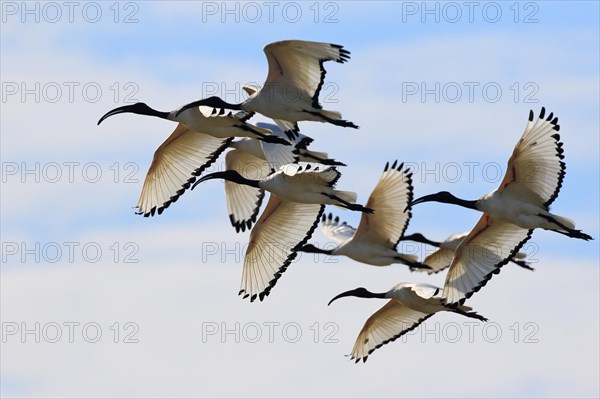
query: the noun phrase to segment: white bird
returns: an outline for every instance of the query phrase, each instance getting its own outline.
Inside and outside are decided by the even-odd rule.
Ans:
[[[521,247],[529,240],[534,228],[542,228],[558,232],[565,235],[586,240],[593,239],[588,235],[574,228],[574,223],[565,217],[554,215],[547,210],[558,194],[565,174],[564,156],[560,136],[554,132],[560,129],[552,113],[544,120],[545,111],[543,107],[539,117],[533,124],[534,117],[531,111],[525,132],[516,146],[508,163],[506,174],[499,188],[477,200],[469,201],[460,199],[447,192],[429,195],[413,201],[412,205],[428,201],[436,201],[456,204],[484,212],[477,224],[458,246],[446,277],[443,296],[447,304],[455,306],[462,303],[485,285],[494,275],[500,273],[500,268],[516,255]]]
[[[428,239],[419,233],[414,233],[410,235],[406,235],[401,238],[401,241],[413,241],[434,246],[439,249],[427,255],[421,263],[430,267],[430,269],[416,268],[411,268],[412,271],[425,271],[429,274],[437,273],[449,267],[452,261],[456,249],[462,240],[467,236],[469,232],[464,232],[451,235],[445,240],[441,242],[433,241]],[[510,261],[525,269],[534,270],[524,259],[528,256],[523,252],[517,252]]]
[[[565,175],[565,166],[562,145],[560,141],[558,118],[553,118],[553,112],[545,119],[545,108],[543,108],[535,124],[533,111],[530,111],[529,119],[524,133],[515,147],[507,165],[507,170],[500,187],[476,200],[466,200],[458,198],[446,191],[422,197],[412,202],[413,206],[420,203],[432,201],[454,204],[483,212],[493,218],[507,222],[526,230],[538,228],[555,231],[570,237],[591,241],[592,237],[574,228],[574,222],[567,218],[549,213],[549,207],[558,195]]]
[[[365,298],[375,298],[390,299],[385,305],[369,317],[358,335],[351,353],[351,358],[357,363],[362,359],[364,363],[371,353],[382,346],[395,340],[410,331],[416,328],[424,321],[440,311],[447,311],[455,313],[482,321],[488,321],[486,318],[472,311],[472,308],[462,305],[451,308],[445,306],[442,298],[439,294],[441,289],[433,285],[412,283],[399,283],[390,290],[383,293],[373,293],[362,287],[339,294],[330,301],[329,305],[338,298],[349,296]]]
[[[273,287],[295,257],[299,248],[303,246],[310,237],[317,225],[326,204],[336,205],[349,209],[364,212],[373,211],[355,203],[356,193],[336,190],[333,187],[342,174],[331,166],[304,164],[289,164],[262,180],[246,179],[237,172],[232,170],[205,175],[196,182],[192,189],[198,184],[209,179],[223,178],[235,182],[271,192],[270,201],[252,229],[245,257],[241,288],[239,293],[253,301],[258,297],[261,301],[268,295]]]
[[[251,112],[234,114],[230,112],[226,114],[222,108],[218,114],[215,108],[210,114],[202,112],[201,107],[210,107],[210,98],[198,101],[199,106],[187,107],[180,107],[174,111],[164,112],[153,109],[144,103],[137,103],[130,105],[118,107],[108,112],[100,118],[97,124],[99,125],[107,118],[114,115],[124,113],[132,113],[141,115],[152,116],[180,123],[182,123],[191,130],[212,136],[218,138],[241,137],[251,137],[268,142],[289,145],[288,141],[279,137],[271,135],[271,131],[267,129],[257,127],[246,122],[255,114]]]
[[[296,130],[296,135],[290,139],[292,146],[287,146],[271,143],[267,143],[251,138],[243,138],[232,142],[230,148],[234,149],[226,153],[226,170],[234,170],[244,177],[250,179],[263,179],[283,165],[311,160],[328,165],[346,166],[342,163],[328,158],[327,153],[311,151],[306,148],[313,140],[309,137],[299,134]],[[228,212],[232,225],[238,232],[250,229],[255,221],[264,197],[264,189],[239,184],[226,180],[224,185]],[[257,127],[271,130],[273,135],[285,138],[285,134],[279,126],[266,123],[256,123]]]
[[[229,170],[208,174],[197,180],[192,187],[193,190],[199,183],[212,179],[224,179],[235,183],[263,189],[272,193],[284,200],[301,203],[314,204],[335,205],[349,210],[372,213],[372,209],[355,203],[358,195],[354,192],[337,190],[333,188],[342,174],[335,167],[306,163],[284,165],[276,172],[262,179],[247,179],[234,170]]]
[[[264,141],[289,145],[288,141],[281,137],[272,135],[270,130],[253,126],[245,121],[252,115],[244,113],[223,116],[219,115],[204,115],[198,107],[189,109],[178,117],[174,117],[175,111],[165,112],[156,111],[142,102],[130,105],[119,107],[108,112],[98,121],[98,125],[107,118],[114,115],[124,113],[132,113],[157,117],[178,122],[177,127],[155,152],[152,163],[148,171],[138,203],[136,213],[146,217],[160,214],[181,196],[185,191],[206,168],[211,165],[230,144],[234,137],[255,137]]]
[[[300,251],[333,255],[343,255],[362,263],[377,266],[385,266],[397,263],[402,263],[415,268],[428,268],[418,262],[417,256],[397,252],[395,248],[402,237],[408,225],[411,215],[410,211],[403,211],[410,203],[412,199],[412,173],[407,169],[403,170],[403,162],[399,166],[396,161],[391,165],[386,163],[382,176],[370,196],[366,206],[374,210],[374,214],[363,214],[357,230],[345,223],[340,224],[337,216],[334,220],[330,213],[328,219],[323,215],[322,228],[326,236],[338,242],[339,246],[333,249],[327,250],[318,248],[311,244],[304,246]]]
[[[319,102],[319,96],[326,73],[323,64],[327,61],[346,62],[351,54],[340,45],[297,40],[287,40],[270,43],[264,49],[268,62],[269,71],[262,89],[257,90],[241,103],[237,104],[230,104],[217,97],[211,97],[209,102],[197,101],[184,106],[181,112],[187,108],[203,104],[218,108],[256,112],[273,119],[295,123],[299,121],[313,121],[326,122],[345,127],[359,128],[354,123],[344,120],[339,112],[335,111],[324,110]]]

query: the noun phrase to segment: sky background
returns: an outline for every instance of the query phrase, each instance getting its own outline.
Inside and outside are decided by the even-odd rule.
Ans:
[[[4,397],[397,397],[596,397],[600,396],[599,298],[599,97],[599,6],[597,2],[227,2],[2,2],[1,7],[1,275],[0,394]],[[292,264],[264,303],[248,303],[237,296],[248,233],[236,234],[228,221],[222,184],[213,180],[184,195],[159,217],[143,218],[133,213],[153,152],[175,127],[173,122],[135,115],[119,115],[96,127],[97,120],[109,109],[140,100],[164,112],[214,93],[231,102],[243,100],[242,84],[263,82],[268,70],[262,47],[282,39],[300,39],[343,44],[352,54],[348,64],[329,63],[320,102],[361,126],[359,131],[311,122],[300,123],[301,132],[316,139],[312,147],[348,164],[337,187],[358,192],[360,203],[366,202],[386,162],[397,159],[413,166],[416,197],[445,189],[465,198],[475,198],[497,187],[511,151],[523,132],[530,108],[537,114],[542,106],[559,117],[568,173],[552,211],[576,220],[577,226],[597,240],[586,242],[539,230],[524,248],[536,270],[532,272],[508,264],[468,303],[491,321],[484,325],[456,315],[437,314],[413,334],[376,351],[366,364],[355,365],[346,358],[365,319],[384,303],[376,300],[347,299],[325,306],[337,293],[362,286],[379,293],[402,281],[443,285],[444,274],[429,276],[410,273],[404,265],[375,268],[349,260],[304,254]],[[421,232],[435,241],[472,228],[480,214],[441,203],[416,206],[408,232]],[[356,226],[360,215],[331,207],[332,212]],[[400,250],[424,256],[431,249],[403,244]],[[323,246],[328,240],[318,231],[311,241]],[[224,167],[222,157],[213,170]]]

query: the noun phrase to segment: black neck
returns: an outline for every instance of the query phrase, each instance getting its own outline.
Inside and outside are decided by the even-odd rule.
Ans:
[[[217,172],[207,175],[196,181],[192,187],[194,189],[196,185],[204,181],[212,179],[216,179],[220,178],[239,184],[241,184],[257,188],[260,188],[259,183],[261,182],[258,180],[254,180],[248,179],[240,175],[237,171],[231,170],[221,172]]]
[[[331,255],[333,254],[333,250],[327,250],[316,247],[311,244],[307,244],[305,245],[298,250],[300,251],[310,253],[315,253],[322,254]]]
[[[473,209],[477,209],[478,200],[466,200],[459,198],[448,192],[445,191],[425,196],[413,201],[410,206],[413,206],[425,202],[437,202],[453,204],[461,206],[466,208]]]
[[[419,242],[425,244],[431,245],[439,248],[441,244],[440,242],[432,241],[423,236],[422,234],[418,233],[412,233],[414,234],[404,236],[399,240],[404,241],[410,241]]]

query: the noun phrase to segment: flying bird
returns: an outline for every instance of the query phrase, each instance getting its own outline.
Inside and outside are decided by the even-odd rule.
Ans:
[[[441,289],[435,286],[427,284],[405,283],[399,283],[390,290],[383,293],[373,293],[362,287],[339,294],[331,300],[329,304],[341,297],[352,296],[364,298],[375,298],[390,299],[385,305],[368,318],[358,335],[351,353],[351,357],[357,364],[361,359],[364,363],[372,352],[386,344],[395,340],[410,331],[416,328],[424,321],[440,311],[447,311],[455,313],[482,321],[488,320],[474,311],[469,307],[462,305],[452,308],[446,307],[440,294]]]
[[[252,115],[245,113],[225,115],[204,115],[199,108],[191,108],[178,117],[174,117],[175,111],[163,112],[157,111],[142,103],[135,104],[119,107],[110,111],[100,118],[98,125],[111,116],[123,113],[132,113],[153,116],[178,122],[176,128],[155,152],[143,186],[141,195],[136,206],[136,213],[146,217],[160,214],[181,196],[204,170],[211,165],[232,142],[234,136],[246,136],[255,137],[263,141],[288,145],[288,141],[281,137],[271,134],[271,130],[255,127],[245,121]]]
[[[351,54],[342,45],[296,40],[277,41],[264,47],[264,51],[266,55],[269,69],[265,83],[260,90],[255,89],[246,100],[238,104],[227,103],[218,97],[211,97],[208,102],[204,100],[196,101],[182,107],[179,112],[183,112],[189,107],[194,107],[203,104],[216,108],[256,112],[273,119],[295,123],[299,121],[312,121],[325,122],[344,127],[359,128],[353,123],[342,119],[341,114],[336,111],[324,110],[319,102],[319,95],[323,85],[326,72],[322,64],[328,61],[343,63],[349,60]]]
[[[247,179],[235,170],[229,170],[208,174],[197,180],[192,187],[193,190],[199,183],[212,179],[222,179],[271,192],[284,200],[301,203],[313,204],[333,205],[350,210],[371,213],[373,209],[356,204],[357,195],[353,192],[337,190],[333,188],[342,174],[335,167],[306,163],[284,165],[277,171],[262,179]]]
[[[421,263],[430,267],[430,269],[416,268],[410,269],[413,271],[425,271],[429,274],[437,273],[448,268],[452,261],[456,249],[460,243],[468,234],[468,232],[452,234],[442,242],[432,241],[427,238],[420,233],[414,233],[410,235],[406,235],[401,238],[401,241],[412,241],[430,245],[439,249],[427,255]],[[518,252],[509,261],[523,268],[530,270],[535,270],[524,260],[527,254],[523,252]]]
[[[334,186],[341,175],[333,166],[306,164],[289,164],[264,179],[258,180],[246,179],[237,172],[232,170],[208,174],[198,180],[192,188],[206,180],[221,178],[271,192],[268,204],[252,229],[245,256],[241,287],[239,294],[253,301],[258,298],[262,301],[270,292],[273,287],[295,257],[298,251],[310,238],[323,212],[325,204],[335,205],[360,212],[373,212],[373,210],[354,203],[357,195],[352,192],[335,190]]]
[[[97,124],[99,125],[106,119],[111,116],[123,113],[132,113],[136,114],[156,117],[184,124],[190,130],[215,137],[224,139],[232,137],[251,137],[268,142],[289,145],[288,141],[279,137],[271,135],[271,130],[260,128],[246,122],[255,114],[251,113],[239,113],[235,115],[231,112],[225,114],[224,110],[217,112],[215,108],[209,115],[202,112],[199,106],[204,106],[209,107],[210,98],[198,101],[199,105],[185,108],[181,107],[173,111],[167,112],[158,111],[150,107],[144,103],[139,103],[118,107],[108,112],[100,118]]]
[[[564,217],[555,215],[549,212],[549,206],[557,196],[565,175],[565,166],[562,145],[560,141],[558,119],[551,113],[546,119],[544,107],[535,123],[532,110],[524,134],[516,146],[508,163],[506,174],[499,188],[477,200],[471,201],[460,199],[447,192],[429,195],[413,201],[413,205],[424,202],[433,201],[451,203],[484,212],[479,221],[457,247],[447,275],[442,296],[448,305],[457,306],[482,288],[509,260],[513,259],[522,247],[530,238],[534,228],[542,228],[558,232],[567,236],[591,241],[590,236],[574,228],[574,222]]]
[[[545,108],[542,107],[539,117],[534,124],[534,114],[531,110],[524,133],[515,147],[507,165],[507,171],[499,187],[495,190],[475,200],[466,200],[458,198],[446,191],[425,196],[413,201],[412,206],[431,201],[453,204],[483,212],[493,218],[501,220],[527,230],[538,228],[555,231],[570,237],[591,241],[592,237],[575,228],[574,222],[567,218],[550,213],[548,208],[558,195],[565,175],[565,169],[563,144],[560,140],[558,118],[551,113],[545,119]]]
[[[346,166],[342,163],[329,158],[327,153],[311,151],[306,148],[314,140],[297,132],[297,135],[290,139],[292,146],[287,146],[271,143],[267,143],[251,138],[242,138],[231,143],[232,150],[226,153],[225,170],[235,170],[246,179],[263,179],[284,165],[301,161],[315,161],[327,165]],[[256,219],[264,197],[264,189],[239,184],[226,180],[224,185],[228,212],[231,223],[237,232],[249,230]],[[259,122],[255,126],[271,130],[273,135],[285,137],[283,130],[277,125]]]
[[[396,248],[408,225],[411,215],[410,210],[404,212],[405,207],[410,207],[413,189],[411,180],[412,174],[408,168],[403,171],[404,163],[398,164],[396,160],[392,165],[386,163],[382,176],[370,196],[366,206],[375,210],[373,214],[363,213],[357,230],[346,223],[339,223],[339,217],[333,219],[331,212],[328,217],[323,216],[322,229],[326,236],[338,242],[339,246],[333,249],[327,250],[318,248],[311,244],[305,245],[300,251],[332,255],[344,255],[359,262],[376,266],[385,266],[397,263],[405,264],[415,268],[430,268],[419,263],[417,256],[397,252]]]

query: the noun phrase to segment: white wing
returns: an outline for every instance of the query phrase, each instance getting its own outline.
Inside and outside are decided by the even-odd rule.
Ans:
[[[437,273],[449,267],[454,257],[454,250],[447,248],[440,248],[430,254],[423,260],[423,264],[430,267],[432,269],[416,268],[412,271],[425,271],[429,274]]]
[[[332,60],[342,64],[349,59],[350,52],[346,50],[342,46],[333,44],[294,40],[287,40],[269,44],[264,49],[268,61],[269,69],[266,83],[274,83],[293,86],[302,92],[297,95],[304,94],[312,99],[314,108],[321,108],[318,98],[326,73],[322,63]]]
[[[171,135],[155,151],[152,163],[147,173],[139,200],[136,206],[138,213],[146,217],[153,216],[156,211],[159,215],[182,195],[205,169],[214,162],[229,145],[234,138],[222,139],[188,129],[185,125],[179,123]]]
[[[520,189],[533,192],[541,204],[548,208],[558,195],[565,175],[565,166],[562,145],[560,141],[558,118],[553,118],[553,112],[545,119],[545,109],[543,107],[537,120],[533,124],[534,116],[533,111],[531,111],[525,131],[516,146],[508,162],[506,174],[500,186],[500,191],[509,186],[515,185],[524,186]]]
[[[251,232],[249,243],[245,257],[241,287],[239,294],[244,294],[244,298],[249,297],[252,302],[258,297],[261,301],[268,295],[273,287],[295,257],[299,249],[309,240],[317,225],[325,205],[315,204],[305,204],[283,201],[276,196],[271,194],[268,204]]]
[[[435,313],[424,313],[409,308],[403,305],[394,299],[391,299],[368,319],[361,330],[356,340],[350,357],[357,362],[362,359],[365,363],[370,354],[377,349],[386,344],[395,340],[415,328]]]
[[[461,242],[456,251],[446,278],[443,295],[445,302],[450,305],[461,304],[487,283],[494,274],[500,273],[500,268],[508,262],[531,236],[533,230],[527,230],[510,223],[489,216],[485,212],[478,222],[468,235]]]
[[[235,228],[237,232],[250,229],[255,221],[264,197],[264,190],[257,188],[239,184],[225,180],[225,190],[228,213],[232,224]],[[270,169],[266,161],[255,157],[247,152],[238,149],[234,149],[226,154],[226,169],[236,171],[246,178],[251,179],[261,179],[265,177],[270,173]]]
[[[332,214],[330,212],[328,216],[323,215],[321,225],[322,230],[325,235],[329,238],[335,241],[340,244],[350,239],[355,235],[356,229],[345,222],[341,223],[339,221],[339,217],[332,218]]]
[[[410,208],[404,213],[405,208],[409,206],[413,198],[412,175],[408,169],[402,171],[403,164],[398,165],[395,161],[391,167],[386,164],[383,174],[365,206],[374,210],[372,214],[363,213],[354,240],[358,240],[387,245],[391,248],[395,248],[407,228],[411,215]]]

